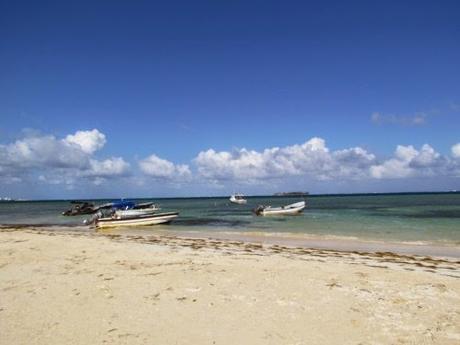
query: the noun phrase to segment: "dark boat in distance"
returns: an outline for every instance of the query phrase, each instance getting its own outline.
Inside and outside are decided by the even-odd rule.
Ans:
[[[274,196],[284,196],[282,197],[291,196],[305,196],[309,195],[309,192],[278,192],[280,193],[275,193]]]
[[[83,201],[71,201],[72,207],[62,213],[62,215],[67,216],[74,216],[88,214],[92,214],[96,212],[96,208],[94,204],[94,203],[87,202]]]
[[[151,208],[155,206],[153,202],[141,203],[137,204],[131,201],[120,200],[100,205],[96,205],[93,203],[85,201],[70,201],[74,206],[67,210],[61,213],[65,216],[76,216],[80,215],[93,214],[100,210],[104,209],[123,210],[130,210],[128,209],[137,210]]]

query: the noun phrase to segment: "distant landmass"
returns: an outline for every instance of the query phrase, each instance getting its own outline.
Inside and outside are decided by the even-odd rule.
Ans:
[[[278,196],[305,196],[309,194],[309,192],[280,192],[273,195]]]
[[[5,202],[11,201],[15,201],[15,200],[9,197],[0,197],[0,202],[4,201]]]

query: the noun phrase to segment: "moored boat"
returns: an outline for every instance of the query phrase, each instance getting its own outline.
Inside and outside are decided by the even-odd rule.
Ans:
[[[229,198],[230,202],[237,204],[246,204],[247,202],[247,200],[245,199],[243,194],[234,194]]]
[[[137,204],[132,201],[120,199],[108,203],[97,205],[91,202],[83,201],[70,201],[74,206],[67,210],[61,213],[66,216],[75,216],[89,214],[93,214],[102,210],[142,210],[146,209],[151,210],[154,208],[160,209],[152,202],[140,203]]]
[[[280,207],[263,206],[261,205],[257,207],[257,208],[253,210],[256,215],[263,215],[261,216],[270,215],[293,215],[302,212],[306,205],[305,201],[300,201],[302,202],[299,202],[284,206]]]
[[[130,217],[121,218],[109,217],[99,218],[95,220],[95,224],[96,228],[102,228],[124,226],[142,226],[153,225],[172,222],[171,221],[179,216],[179,212],[167,212],[163,213],[156,213],[147,215]]]
[[[96,212],[97,208],[94,204],[89,202],[83,201],[71,201],[72,207],[62,213],[62,215],[67,216],[74,216],[78,215],[91,214]]]

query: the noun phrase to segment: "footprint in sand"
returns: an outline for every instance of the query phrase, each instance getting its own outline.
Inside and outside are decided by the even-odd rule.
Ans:
[[[404,304],[408,302],[405,299],[401,298],[397,297],[399,298],[397,298],[393,300],[392,301],[393,304]]]
[[[367,278],[370,276],[366,273],[360,272],[355,272],[354,274],[361,278]]]
[[[330,283],[326,284],[326,286],[327,286],[331,289],[337,287],[342,287],[342,285],[338,283],[340,282],[336,281],[338,280],[332,279]]]
[[[186,288],[184,289],[188,292],[195,293],[201,291],[201,287],[194,287],[192,288]]]
[[[118,338],[122,339],[120,338],[126,338],[133,337],[137,338],[141,335],[140,334],[126,333],[122,334],[120,334],[119,333]]]
[[[113,294],[111,288],[106,285],[99,285],[98,288],[103,292],[105,297],[111,299],[109,298],[113,298]]]
[[[438,291],[443,292],[447,292],[448,290],[448,289],[445,284],[440,283],[438,284],[433,284],[432,286],[436,288]]]
[[[160,293],[156,293],[156,294],[145,296],[144,295],[144,299],[156,301],[160,300],[159,295],[160,297]]]

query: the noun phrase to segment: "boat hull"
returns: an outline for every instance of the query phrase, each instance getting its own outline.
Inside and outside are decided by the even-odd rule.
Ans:
[[[96,221],[96,227],[99,228],[117,227],[122,226],[144,226],[160,224],[166,223],[170,222],[178,216],[179,212],[171,212],[167,213],[155,214],[146,216],[129,218],[118,219],[112,218],[101,218]]]
[[[231,202],[235,204],[246,204],[247,202],[246,198],[245,200],[242,194],[235,194],[237,195],[233,195],[229,198],[230,202]]]
[[[270,215],[292,215],[297,214],[302,212],[305,207],[304,205],[303,207],[301,207],[290,209],[271,209],[273,210],[268,209],[261,212],[260,214],[265,216]]]
[[[306,205],[304,201],[282,207],[278,207],[274,208],[270,207],[265,207],[260,209],[256,209],[256,214],[265,216],[274,215],[293,215],[297,214],[301,212],[305,209]]]
[[[137,217],[141,216],[152,215],[157,211],[159,210],[159,208],[155,208],[151,207],[152,208],[139,209],[119,210],[118,209],[115,213],[115,218],[119,219]]]
[[[236,199],[230,199],[230,203],[231,202],[235,204],[246,204],[247,202],[247,200],[243,199],[238,199],[240,200]]]

